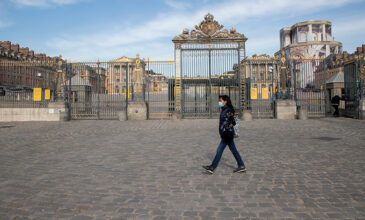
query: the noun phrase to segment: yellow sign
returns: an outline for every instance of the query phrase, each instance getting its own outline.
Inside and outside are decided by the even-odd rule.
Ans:
[[[45,89],[45,100],[50,100],[50,89]]]
[[[60,66],[62,66],[62,61],[59,61],[58,64]]]
[[[130,90],[128,88],[128,92],[127,94],[126,89],[124,89],[124,95],[125,99],[128,93],[128,100],[130,97]]]
[[[282,57],[281,60],[282,63],[285,63],[286,60],[285,57]]]
[[[42,99],[42,88],[34,88],[33,91],[33,101],[41,101]]]
[[[251,88],[251,99],[257,99],[257,88]]]
[[[275,92],[275,87],[271,87],[271,94],[272,96]]]
[[[268,88],[262,88],[262,99],[269,99],[269,92]]]

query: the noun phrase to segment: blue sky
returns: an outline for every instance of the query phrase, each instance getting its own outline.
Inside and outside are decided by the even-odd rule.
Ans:
[[[138,52],[142,57],[161,58],[173,58],[173,47],[172,38],[186,28],[191,29],[202,20],[205,14],[209,12],[213,14],[218,21],[228,29],[235,27],[237,31],[244,34],[248,37],[247,46],[247,55],[267,53],[271,55],[279,49],[279,32],[282,27],[289,27],[298,22],[310,20],[327,20],[332,22],[334,39],[343,43],[343,49],[351,53],[359,46],[365,43],[365,0],[309,0],[303,1],[289,0],[148,0],[25,0],[0,0],[0,41],[8,40],[34,50],[38,53],[46,53],[50,56],[57,56],[61,54],[66,59],[94,59],[117,58],[123,56],[135,57]]]

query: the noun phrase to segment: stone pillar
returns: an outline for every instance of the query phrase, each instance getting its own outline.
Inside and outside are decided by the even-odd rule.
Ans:
[[[250,110],[243,110],[243,114],[242,119],[245,121],[252,121],[252,111]]]
[[[276,100],[275,103],[275,118],[277,119],[292,120],[296,118],[296,102],[293,100]]]
[[[309,24],[308,26],[307,41],[314,41],[314,38],[312,28],[312,24]]]
[[[58,114],[59,116],[59,121],[67,121],[69,120],[68,115],[68,107],[67,103],[63,102],[50,102],[48,105],[48,109],[50,114]]]
[[[308,113],[307,109],[302,108],[300,109],[299,110],[298,115],[298,119],[301,120],[307,120],[308,118]]]
[[[147,120],[147,103],[145,102],[130,102],[129,104],[128,102],[127,115],[128,120]],[[120,120],[122,120],[121,117]]]
[[[359,103],[359,119],[361,120],[365,120],[365,99],[361,99]]]

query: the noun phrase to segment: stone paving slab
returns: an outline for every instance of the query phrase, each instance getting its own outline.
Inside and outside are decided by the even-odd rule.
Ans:
[[[84,220],[111,219],[225,219],[365,219],[365,122],[343,118],[329,118],[325,119],[300,121],[260,120],[240,123],[241,137],[235,141],[248,170],[245,174],[232,174],[236,165],[233,157],[227,148],[214,175],[207,175],[200,166],[210,164],[219,142],[217,120],[147,121],[134,122],[96,121],[0,123],[0,219],[61,219]]]

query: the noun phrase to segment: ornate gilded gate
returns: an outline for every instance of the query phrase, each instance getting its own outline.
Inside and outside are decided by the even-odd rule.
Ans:
[[[176,36],[173,40],[175,47],[176,94],[176,110],[179,111],[183,118],[211,118],[219,116],[218,96],[225,94],[230,96],[233,104],[236,108],[238,113],[241,113],[240,96],[241,98],[241,77],[240,62],[245,56],[245,43],[247,39],[244,35],[239,33],[233,28],[229,31],[225,29],[216,21],[212,15],[208,13],[203,21],[192,30],[184,29],[182,34]]]

